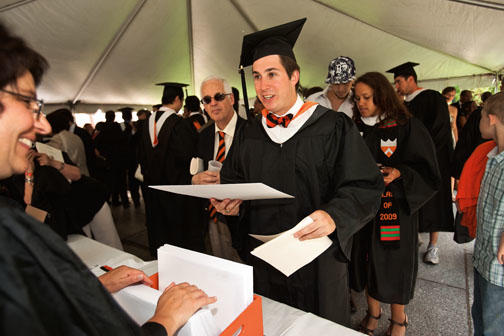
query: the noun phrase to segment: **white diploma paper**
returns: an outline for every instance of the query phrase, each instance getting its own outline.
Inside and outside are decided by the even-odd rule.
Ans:
[[[228,199],[253,200],[266,199],[289,198],[294,198],[294,197],[270,187],[262,183],[242,183],[238,184],[223,184],[201,185],[173,185],[149,186],[152,188],[173,193],[209,199],[214,198],[219,200]]]
[[[293,228],[280,234],[253,250],[251,254],[265,261],[280,271],[287,276],[289,276],[304,266],[312,261],[326,250],[333,243],[327,236],[318,238],[301,241],[293,236],[295,232],[297,232],[314,221],[308,216],[301,221]],[[263,242],[266,236],[256,236],[254,236]]]
[[[36,146],[37,152],[46,154],[50,158],[57,161],[62,162],[64,162],[62,151],[58,149],[40,142],[36,142],[35,144]]]

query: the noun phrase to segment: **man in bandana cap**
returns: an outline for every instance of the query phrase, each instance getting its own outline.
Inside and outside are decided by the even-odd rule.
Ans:
[[[307,100],[319,103],[321,105],[335,111],[342,112],[351,118],[353,115],[353,96],[352,89],[353,83],[356,77],[356,71],[354,62],[350,57],[344,56],[339,56],[331,61],[328,67],[328,74],[325,83],[330,84],[321,92],[316,93],[308,97]]]

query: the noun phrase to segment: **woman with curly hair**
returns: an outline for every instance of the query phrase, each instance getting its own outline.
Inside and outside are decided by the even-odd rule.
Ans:
[[[433,143],[427,130],[420,121],[411,116],[384,75],[376,72],[369,72],[356,79],[354,101],[354,119],[382,173],[386,188],[382,195],[381,206],[375,218],[355,236],[351,265],[351,283],[354,290],[360,291],[367,289],[368,312],[359,327],[360,331],[372,336],[381,316],[380,303],[391,304],[391,320],[387,335],[404,335],[409,321],[403,309],[413,297],[418,265],[418,211],[435,193],[441,181]]]

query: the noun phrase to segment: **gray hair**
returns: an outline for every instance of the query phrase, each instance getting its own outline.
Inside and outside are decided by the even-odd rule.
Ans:
[[[206,83],[210,81],[220,81],[223,85],[224,91],[226,91],[222,93],[232,93],[231,87],[230,86],[226,79],[213,75],[206,77],[201,84],[200,89],[200,93],[202,96],[201,89],[204,85]]]

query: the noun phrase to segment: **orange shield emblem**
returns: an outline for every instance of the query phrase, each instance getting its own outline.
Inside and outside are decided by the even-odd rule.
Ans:
[[[387,157],[391,157],[395,151],[397,146],[397,139],[392,139],[394,140],[385,140],[387,141],[381,140],[381,149],[383,152]]]

